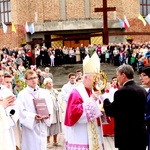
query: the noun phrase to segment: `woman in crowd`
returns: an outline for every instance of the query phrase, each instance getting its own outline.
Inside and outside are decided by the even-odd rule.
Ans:
[[[76,55],[76,63],[80,63],[80,51],[78,46],[76,49],[76,53],[75,51]]]
[[[23,62],[20,62],[19,66],[18,67],[19,72],[21,73],[26,71],[25,67],[23,66]]]
[[[50,136],[53,136],[53,146],[60,146],[58,145],[57,136],[58,134],[62,133],[62,111],[59,101],[60,103],[59,94],[57,90],[53,88],[53,82],[51,78],[45,78],[44,81],[45,88],[47,89],[50,94],[51,98],[51,99],[53,102],[53,116],[52,123],[50,127],[48,127],[47,141],[48,145],[46,146],[50,147]]]
[[[53,76],[51,72],[50,74],[50,69],[51,68],[47,67],[44,69],[46,74],[45,77],[45,78],[49,78],[53,79]]]
[[[146,114],[145,118],[147,126],[148,132],[148,150],[150,150],[150,66],[147,66],[142,69],[140,78],[143,85],[145,85],[149,88],[147,96],[146,112]]]

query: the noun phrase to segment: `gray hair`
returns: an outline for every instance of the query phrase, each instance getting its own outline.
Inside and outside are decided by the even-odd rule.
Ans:
[[[120,73],[120,74],[124,73],[128,79],[133,79],[134,77],[134,71],[132,67],[132,66],[125,64],[122,65],[117,68],[116,67],[116,71]]]
[[[49,67],[45,67],[45,70],[50,70],[50,68]]]
[[[45,78],[43,82],[44,85],[48,84],[46,83],[48,82],[52,82],[54,81],[50,78]]]
[[[42,72],[41,69],[37,69],[36,72],[40,72],[41,73]]]

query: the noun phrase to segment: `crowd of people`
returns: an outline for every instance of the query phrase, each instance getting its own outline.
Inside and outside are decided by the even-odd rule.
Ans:
[[[17,68],[19,67],[21,63],[25,68],[29,68],[32,63],[33,58],[35,58],[36,65],[37,69],[40,66],[51,66],[51,67],[64,64],[69,64],[82,63],[86,55],[90,55],[90,58],[95,51],[98,55],[101,63],[111,63],[115,65],[113,66],[118,66],[123,64],[127,64],[132,65],[133,69],[138,71],[140,73],[142,67],[150,63],[150,41],[144,43],[136,42],[132,42],[132,44],[128,43],[110,43],[107,45],[94,44],[84,45],[82,44],[78,47],[65,47],[67,46],[59,47],[52,47],[46,48],[48,47],[36,45],[33,51],[27,45],[22,47],[10,48],[5,45],[1,48],[0,49],[0,61],[1,59],[0,68],[1,68],[5,69],[7,65],[13,68]]]
[[[52,65],[50,66],[65,64],[72,63],[70,64],[81,63],[87,54],[90,56],[96,51],[100,59],[101,63],[112,63],[115,65],[113,66],[118,66],[124,63],[132,65],[133,68],[139,72],[143,66],[148,64],[149,62],[150,64],[150,42],[140,43],[141,42],[137,43],[135,42],[131,44],[127,43],[109,43],[108,45],[92,44],[87,45],[89,46],[85,46],[81,43],[80,47],[65,47],[67,46],[52,48],[41,47],[43,48],[37,47],[35,49],[35,56],[37,61],[37,66],[42,65]]]
[[[0,50],[1,54],[0,87],[0,128],[1,132],[0,143],[2,150],[6,149],[13,150],[19,149],[24,150],[45,150],[53,145],[54,146],[60,146],[57,139],[59,134],[62,132],[62,125],[64,121],[65,128],[64,132],[65,136],[65,146],[67,150],[80,150],[84,147],[85,150],[101,149],[105,150],[104,136],[115,136],[115,147],[121,150],[134,150],[132,149],[146,150],[146,145],[150,149],[150,127],[149,116],[150,112],[149,105],[150,94],[145,89],[134,82],[134,73],[138,68],[140,58],[143,64],[139,71],[140,75],[141,83],[150,87],[150,68],[149,64],[150,52],[150,43],[148,42],[141,45],[138,43],[131,44],[126,44],[95,45],[89,45],[87,48],[82,45],[76,49],[72,48],[68,49],[64,47],[55,49],[35,46],[36,67],[32,66],[32,54],[31,49],[27,49],[23,47],[16,50],[6,48],[5,46]],[[70,72],[68,76],[68,82],[62,88],[60,94],[53,86],[53,76],[50,72],[50,66],[60,65],[66,63],[83,63],[83,71],[79,70],[75,72]],[[104,90],[96,90],[93,86],[93,79],[98,83],[99,77],[96,76],[100,73],[100,63],[114,63],[115,66],[118,66],[116,70],[116,76],[112,77],[112,81],[107,83]],[[49,115],[43,116],[37,113],[34,103],[34,100],[42,100],[45,102]],[[64,110],[61,106],[63,100],[66,104],[66,108]],[[40,66],[45,66],[44,71],[37,67]],[[62,114],[65,110],[65,117],[63,121]],[[147,63],[144,64],[144,59],[147,59]],[[52,139],[53,143],[51,143],[50,136]],[[104,84],[102,80],[100,83]]]

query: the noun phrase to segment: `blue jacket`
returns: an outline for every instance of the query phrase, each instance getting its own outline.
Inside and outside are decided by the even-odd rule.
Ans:
[[[149,51],[144,55],[148,58],[150,57],[150,51]]]

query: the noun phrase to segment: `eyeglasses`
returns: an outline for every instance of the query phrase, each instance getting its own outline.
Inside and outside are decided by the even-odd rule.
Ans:
[[[37,79],[37,77],[34,77],[30,78],[25,80],[33,80]]]
[[[146,74],[142,74],[141,73],[140,78],[146,77],[147,75]]]

